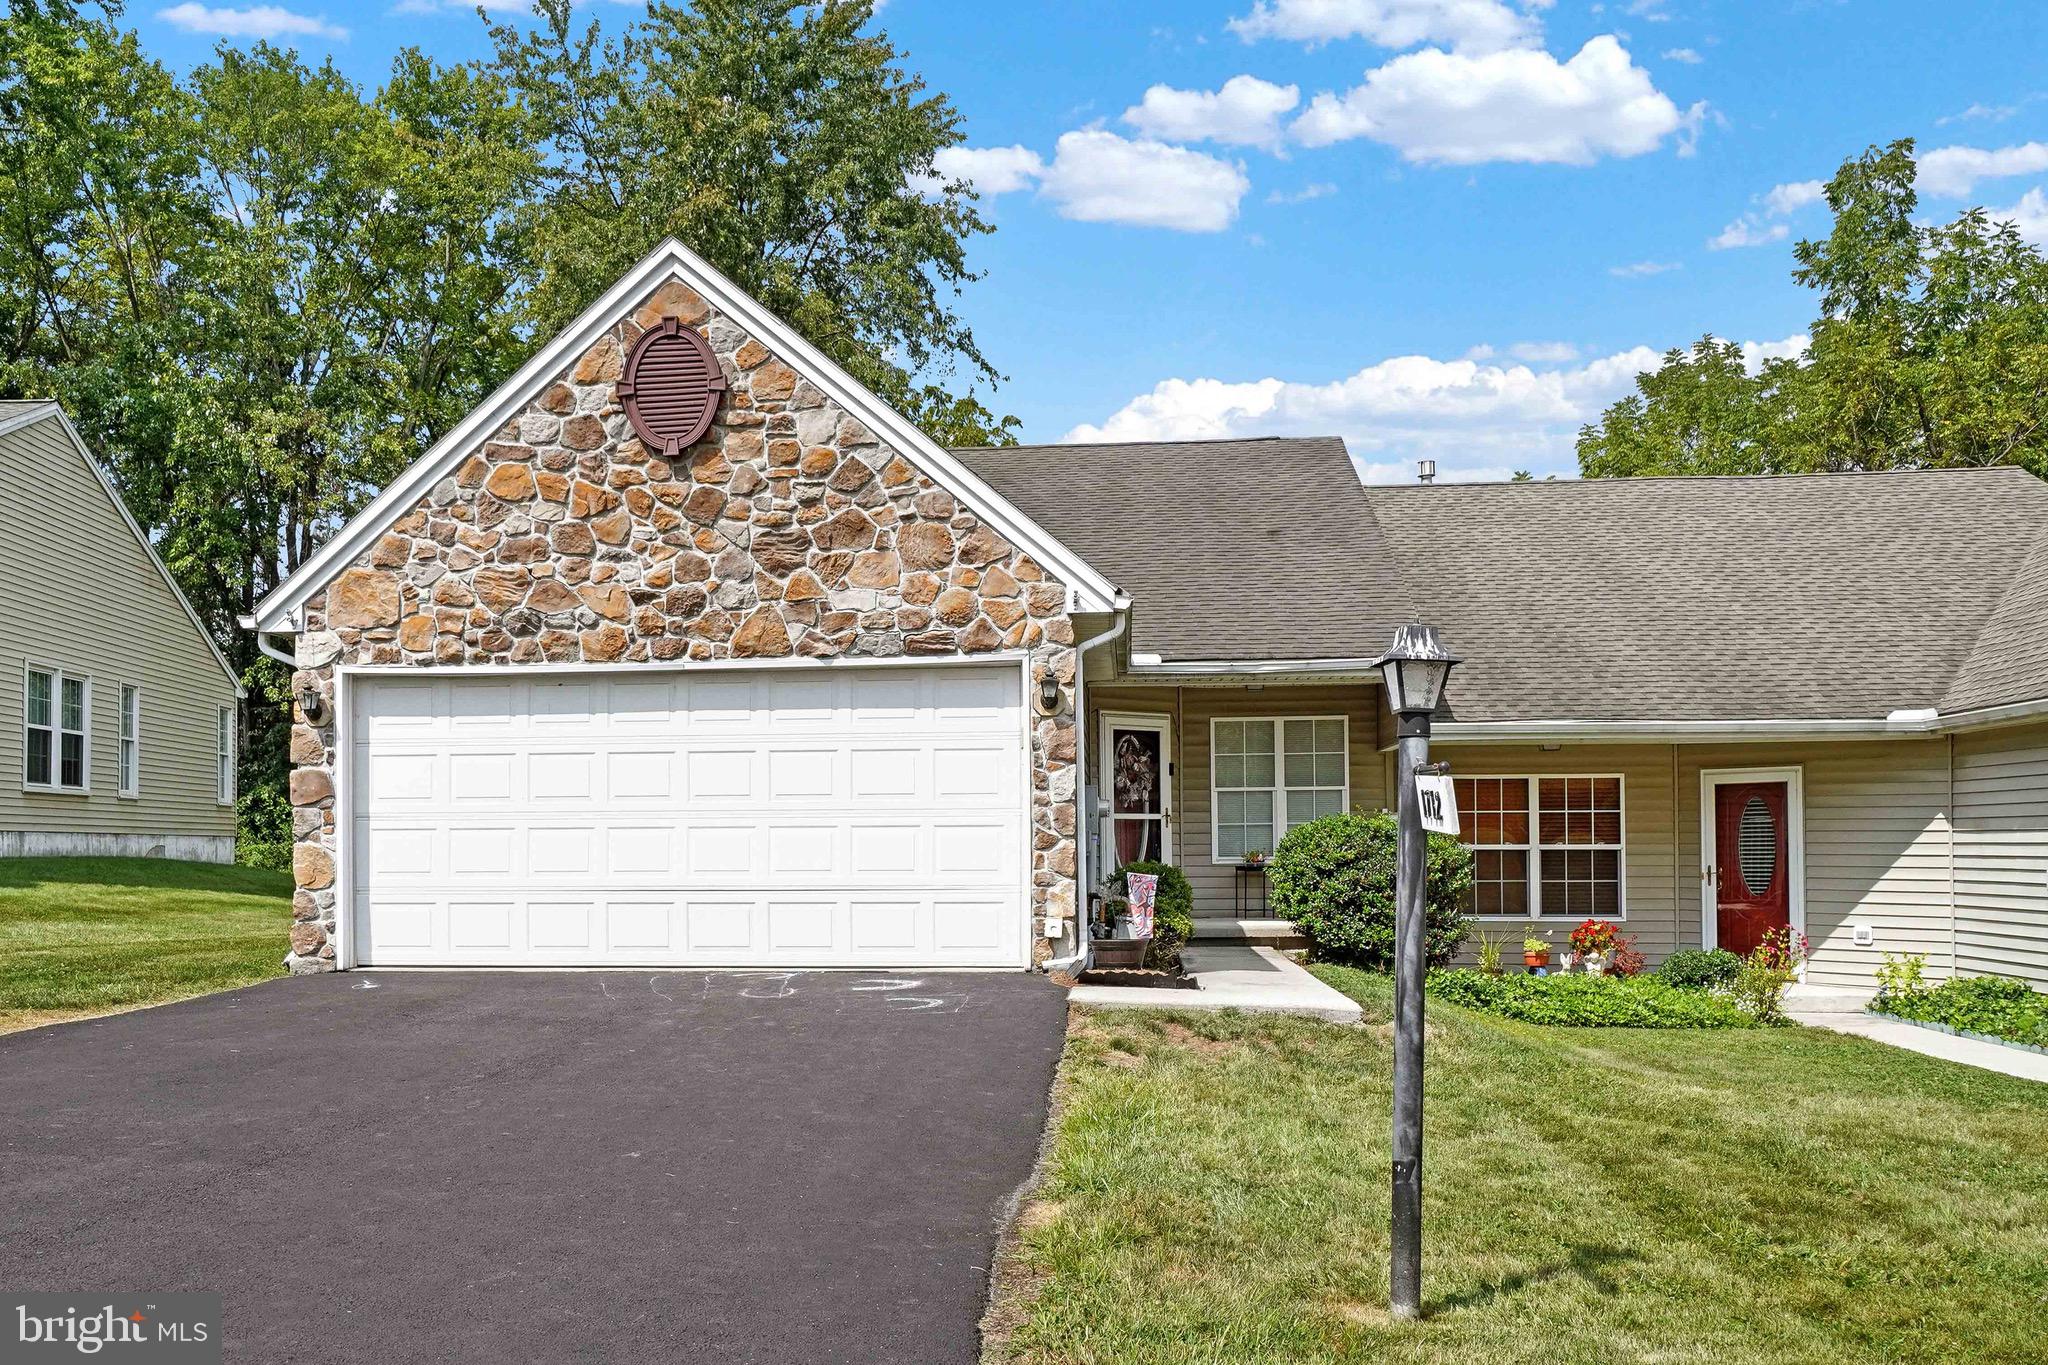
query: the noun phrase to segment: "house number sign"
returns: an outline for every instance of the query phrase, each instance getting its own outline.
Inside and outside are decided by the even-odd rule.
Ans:
[[[1415,777],[1418,802],[1423,828],[1428,831],[1456,835],[1460,830],[1453,780],[1447,775],[1418,772]]]

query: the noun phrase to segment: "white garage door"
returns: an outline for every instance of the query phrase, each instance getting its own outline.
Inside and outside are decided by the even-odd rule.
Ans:
[[[366,965],[560,965],[1017,966],[1025,964],[1026,772],[1021,674],[1016,664],[464,675],[354,676],[351,787],[355,960]]]

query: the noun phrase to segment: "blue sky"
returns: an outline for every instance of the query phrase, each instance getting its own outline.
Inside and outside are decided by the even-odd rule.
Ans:
[[[1790,280],[1792,242],[1826,227],[1816,183],[1868,144],[1913,135],[1922,147],[1922,213],[1943,220],[1972,203],[2015,217],[2036,241],[2048,236],[2048,7],[2018,0],[1930,4],[1888,0],[1062,0],[1048,4],[889,0],[877,17],[915,68],[962,109],[969,141],[942,168],[975,181],[998,231],[974,249],[985,277],[961,301],[985,351],[1008,376],[993,405],[1020,416],[1027,441],[1335,432],[1371,479],[1411,478],[1415,458],[1434,457],[1448,478],[1571,472],[1573,435],[1663,350],[1710,331],[1771,354],[1798,350],[1813,301]],[[461,3],[143,4],[127,12],[152,52],[182,68],[204,59],[214,43],[272,36],[375,84],[398,46],[415,43],[447,61],[483,54],[475,10]],[[600,3],[591,14],[622,23],[638,9]]]

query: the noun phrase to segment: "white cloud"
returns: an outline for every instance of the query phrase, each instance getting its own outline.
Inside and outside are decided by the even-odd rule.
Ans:
[[[197,3],[182,3],[158,11],[158,18],[186,31],[233,38],[271,39],[296,36],[324,37],[339,40],[348,38],[347,28],[328,23],[324,18],[299,14],[274,5],[257,5],[244,8],[215,7]]]
[[[2028,191],[2018,202],[2009,208],[1989,211],[1993,222],[2013,221],[2022,237],[2036,244],[2048,245],[2048,196],[2039,186]]]
[[[1608,273],[1613,276],[1621,278],[1642,278],[1683,269],[1682,264],[1677,262],[1662,262],[1647,260],[1610,267]]]
[[[1275,189],[1268,194],[1266,202],[1270,204],[1297,204],[1337,194],[1337,186],[1329,182],[1312,182],[1295,191],[1288,192]]]
[[[1066,132],[1057,142],[1053,163],[1042,173],[1041,190],[1067,219],[1159,227],[1192,232],[1222,231],[1235,220],[1240,200],[1250,187],[1241,167],[1196,151],[1151,140],[1130,140],[1100,128]]]
[[[1314,147],[1363,136],[1394,147],[1409,161],[1473,164],[1495,161],[1588,164],[1603,155],[1634,156],[1652,151],[1668,135],[1700,120],[1703,105],[1684,116],[1611,35],[1600,35],[1564,63],[1542,49],[1511,49],[1476,55],[1430,49],[1400,56],[1367,73],[1365,83],[1342,95],[1321,93],[1291,127],[1295,139]]]
[[[1526,364],[1494,364],[1486,347],[1455,361],[1413,354],[1383,360],[1329,383],[1312,383],[1269,378],[1239,382],[1208,378],[1163,380],[1099,423],[1079,425],[1065,435],[1068,441],[1114,441],[1320,434],[1341,434],[1369,482],[1408,481],[1417,458],[1436,458],[1442,479],[1505,478],[1514,470],[1573,473],[1577,430],[1632,388],[1636,376],[1662,365],[1662,352],[1640,345],[1565,368],[1538,370]],[[1745,362],[1756,368],[1766,356],[1802,354],[1807,338],[1796,336],[1779,341],[1742,343]]]
[[[1700,65],[1704,60],[1703,56],[1696,50],[1688,47],[1680,47],[1663,51],[1660,55],[1665,59],[1689,65]]]
[[[1978,180],[2033,174],[2048,169],[2048,143],[2036,141],[1997,149],[1983,149],[1966,146],[1943,147],[1920,154],[1917,165],[1917,187],[1922,193],[1947,197],[1959,197],[1971,194]]]
[[[1790,235],[1789,225],[1780,221],[1825,198],[1825,184],[1819,180],[1780,183],[1755,199],[1759,209],[1743,214],[1706,243],[1711,251],[1761,246],[1784,240]]]
[[[1820,179],[1777,184],[1762,196],[1761,201],[1766,211],[1773,216],[1788,216],[1807,206],[1825,200],[1825,184]]]
[[[966,181],[979,195],[992,196],[1029,188],[1043,172],[1043,161],[1037,153],[1020,145],[985,148],[949,147],[934,154],[934,175],[915,177],[915,184],[921,193],[935,194],[944,184],[957,180]]]
[[[2016,115],[2025,106],[2043,97],[2039,93],[2028,95],[2010,104],[1994,105],[1976,102],[1957,113],[1940,117],[1935,120],[1935,125],[1944,127],[1955,123],[1972,121],[2003,122]]]
[[[1713,251],[1761,246],[1784,240],[1789,236],[1789,226],[1783,223],[1765,224],[1752,215],[1747,215],[1727,225],[1718,235],[1709,239],[1707,246]]]
[[[1230,20],[1226,26],[1246,42],[1267,38],[1314,43],[1358,37],[1388,48],[1401,49],[1432,41],[1481,52],[1535,41],[1540,31],[1534,19],[1499,0],[1257,0],[1250,14]],[[1547,7],[1548,0],[1524,6],[1527,10]]]
[[[1745,370],[1752,375],[1759,372],[1766,361],[1778,359],[1797,359],[1804,356],[1810,345],[1810,337],[1802,332],[1774,342],[1745,340],[1740,345]]]
[[[1282,141],[1281,118],[1299,103],[1299,88],[1293,84],[1282,86],[1248,75],[1231,77],[1218,91],[1180,90],[1160,83],[1147,88],[1141,102],[1125,111],[1122,119],[1149,137],[1181,141],[1209,141],[1277,149]]]

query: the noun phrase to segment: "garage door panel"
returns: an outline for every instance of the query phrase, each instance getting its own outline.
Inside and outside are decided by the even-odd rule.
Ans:
[[[355,682],[354,888],[359,961],[389,964],[1017,965],[1024,959],[1026,819],[1022,690],[1015,665],[837,668],[799,676],[730,671],[576,678],[360,678]]]

